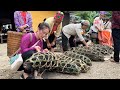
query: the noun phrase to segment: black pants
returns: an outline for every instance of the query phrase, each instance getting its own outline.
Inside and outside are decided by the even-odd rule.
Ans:
[[[95,44],[99,44],[99,42],[98,38],[90,38],[91,41]]]
[[[49,34],[51,35],[48,37],[49,42],[52,43],[55,37],[54,33],[53,34]],[[47,47],[47,44],[44,40],[43,43],[43,49],[46,49],[44,48],[51,49]],[[56,47],[56,41],[54,46],[52,46],[52,48]]]
[[[34,52],[35,54],[36,50],[30,50],[26,52],[25,51],[22,55],[23,61],[24,62],[33,55]],[[19,71],[24,70],[23,65],[23,63],[18,70]]]
[[[69,42],[70,47],[75,47],[76,45],[74,41],[75,36],[71,36],[69,39],[65,36],[63,32],[62,33],[62,45],[63,51],[67,51],[68,49],[68,40]]]
[[[119,58],[120,46],[120,29],[112,29],[112,34],[114,46],[114,61],[119,62]]]

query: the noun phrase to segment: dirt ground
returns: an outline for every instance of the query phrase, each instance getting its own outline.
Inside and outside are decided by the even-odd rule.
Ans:
[[[118,64],[111,62],[108,60],[107,60],[103,62],[92,62],[92,65],[90,70],[86,73],[82,73],[78,75],[71,75],[59,73],[52,72],[48,72],[44,74],[44,78],[45,77],[49,79],[120,79],[120,64]],[[16,72],[11,71],[10,68],[9,61],[8,63],[9,58],[7,56],[7,45],[5,42],[4,44],[0,44],[0,79],[19,79],[19,78],[22,73],[22,71]]]

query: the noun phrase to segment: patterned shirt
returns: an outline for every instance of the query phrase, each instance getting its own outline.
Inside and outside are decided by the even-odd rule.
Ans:
[[[21,15],[24,21],[24,24],[26,24],[26,12],[22,12],[21,10]]]
[[[26,25],[24,22],[23,15],[21,15],[21,11],[15,11],[14,14],[14,21],[16,30],[19,32],[22,31],[18,28],[24,25],[25,25],[29,26],[25,29],[28,30],[33,31],[32,24],[33,24],[32,20],[32,16],[31,16],[30,12],[27,11],[26,14]]]
[[[100,19],[100,17],[97,17],[94,19],[94,21],[93,21],[93,26],[91,26],[91,28],[89,32],[92,32],[93,31],[93,32],[98,32],[98,29],[100,30],[103,30],[104,29],[104,24],[102,19]],[[96,27],[98,27],[96,28]],[[97,28],[99,28],[97,29]]]

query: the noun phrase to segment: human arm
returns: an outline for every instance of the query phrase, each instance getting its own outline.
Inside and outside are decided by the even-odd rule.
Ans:
[[[55,37],[52,43],[50,44],[53,46],[54,46],[57,39],[60,35],[62,28],[62,22],[58,27],[55,33]]]
[[[37,52],[41,52],[41,47],[39,46],[34,46],[34,47]]]
[[[42,53],[48,53],[50,51],[47,49],[43,49]]]
[[[88,46],[81,33],[82,33],[82,30],[77,28],[76,27],[76,32],[81,42],[82,42],[87,48]]]
[[[55,33],[55,36],[58,37],[59,37],[62,29],[62,21],[59,26],[58,24],[58,27]]]
[[[19,19],[20,18],[19,14],[20,12],[19,11],[15,11],[14,14],[14,19],[15,27],[21,30],[22,32],[24,28],[22,27],[21,26]]]
[[[30,42],[31,44],[30,38],[30,34],[26,34],[26,35],[22,37],[20,45],[20,47],[23,53],[24,52],[31,50],[35,50],[35,48],[33,47],[29,47]]]
[[[25,28],[28,28],[26,27],[31,28],[32,26],[32,22],[33,24],[32,20],[32,16],[30,12],[27,12],[28,16],[27,14],[27,20],[28,18],[26,25],[25,23]]]

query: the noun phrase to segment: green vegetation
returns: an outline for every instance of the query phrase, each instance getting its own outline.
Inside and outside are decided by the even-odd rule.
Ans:
[[[75,11],[74,10],[73,15],[75,18],[75,20],[79,21],[84,20],[89,20],[90,22],[90,26],[91,26],[95,17],[99,16],[99,11]],[[112,11],[107,11],[108,14],[106,15],[107,17],[111,17],[112,13]]]

